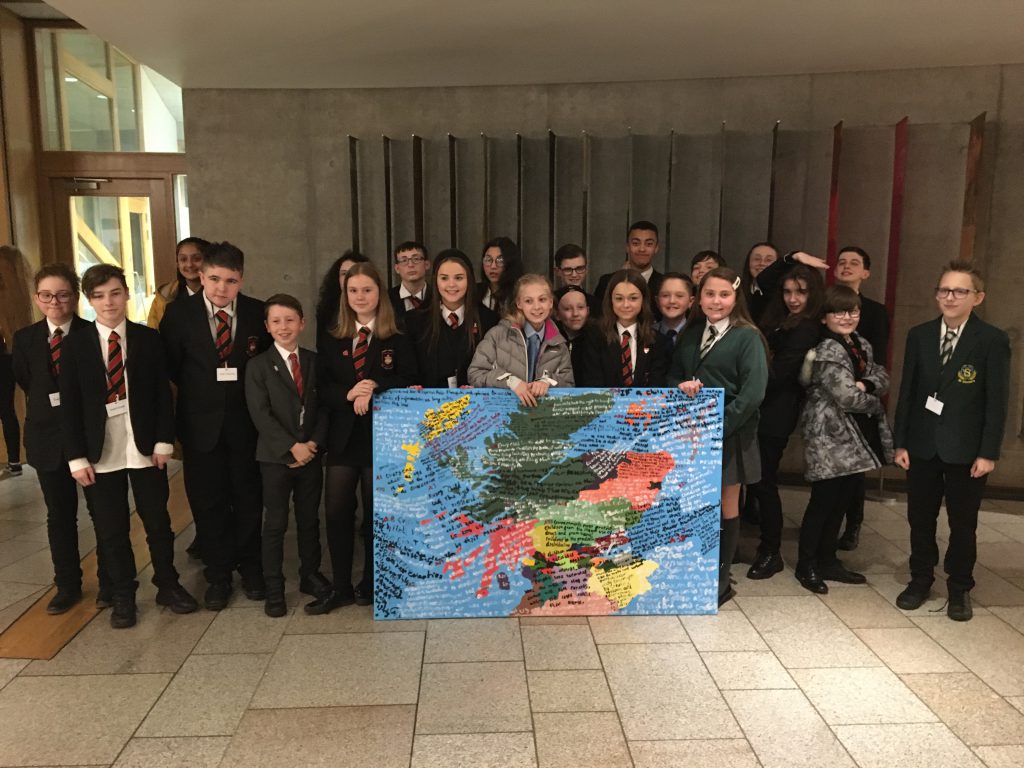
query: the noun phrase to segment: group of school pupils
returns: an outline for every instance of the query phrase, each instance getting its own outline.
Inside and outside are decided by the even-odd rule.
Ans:
[[[268,616],[286,615],[283,541],[293,505],[299,555],[299,590],[313,598],[303,609],[311,615],[373,601],[372,402],[375,395],[395,387],[508,387],[529,408],[552,387],[677,387],[690,397],[706,386],[725,390],[718,605],[736,595],[729,575],[739,536],[742,489],[761,527],[761,543],[747,578],[764,580],[781,572],[782,507],[777,483],[780,460],[790,436],[800,425],[811,495],[801,525],[795,577],[810,592],[827,593],[829,581],[864,583],[866,577],[843,566],[835,551],[856,548],[863,512],[864,472],[895,462],[908,471],[912,579],[896,603],[913,610],[928,598],[938,559],[936,520],[945,495],[952,530],[945,559],[951,619],[969,620],[977,513],[986,477],[997,459],[1007,410],[1009,337],[971,312],[985,298],[982,278],[970,263],[952,263],[943,269],[935,293],[941,316],[910,331],[893,435],[885,417],[887,319],[884,307],[860,295],[860,283],[870,275],[870,256],[858,247],[841,249],[833,285],[825,289],[826,262],[799,250],[781,256],[769,242],[752,246],[739,273],[712,250],[695,254],[689,274],[653,270],[659,243],[656,224],[640,220],[627,229],[624,268],[601,277],[593,294],[586,292],[586,254],[573,244],[556,252],[557,292],[545,276],[524,273],[519,249],[510,238],[496,238],[483,246],[480,283],[469,256],[450,248],[430,260],[422,243],[404,242],[391,254],[398,284],[390,289],[366,256],[349,251],[333,263],[322,280],[316,312],[316,352],[298,346],[306,321],[300,301],[281,293],[262,301],[243,295],[244,255],[234,245],[188,238],[177,245],[177,279],[157,291],[147,327],[126,320],[127,288],[120,269],[102,264],[86,271],[80,287],[98,316],[95,325],[77,319],[78,277],[64,265],[46,265],[36,276],[36,303],[46,318],[15,336],[15,369],[29,400],[26,443],[46,499],[57,590],[48,612],[63,613],[82,598],[77,546],[75,481],[83,487],[98,535],[99,606],[111,606],[112,627],[135,624],[135,566],[128,534],[129,482],[152,554],[157,603],[183,614],[199,608],[174,570],[166,468],[176,438],[181,443],[185,488],[197,530],[191,551],[203,559],[208,610],[227,607],[236,571],[246,598],[263,601]],[[362,502],[363,570],[353,585],[357,492]],[[319,510],[322,494],[333,582],[321,573]]]

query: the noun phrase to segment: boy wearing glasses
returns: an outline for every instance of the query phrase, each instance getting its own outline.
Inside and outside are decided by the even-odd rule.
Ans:
[[[600,312],[600,308],[595,297],[587,291],[585,285],[587,273],[587,258],[585,252],[580,246],[570,243],[561,246],[554,254],[555,271],[559,279],[559,286],[576,286],[582,290],[591,316],[597,316]]]
[[[427,281],[427,274],[430,264],[425,246],[421,243],[414,241],[406,241],[396,247],[393,254],[394,270],[401,280],[400,284],[389,289],[388,295],[393,307],[399,328],[405,329],[405,314],[417,309],[429,300]]]
[[[985,300],[983,277],[970,262],[953,261],[943,269],[935,294],[941,317],[910,329],[907,340],[902,378],[895,418],[895,463],[908,471],[908,518],[911,530],[910,583],[897,599],[897,606],[905,610],[917,609],[928,597],[939,555],[935,523],[944,497],[951,532],[944,560],[948,591],[947,615],[955,621],[968,621],[973,615],[969,594],[975,583],[972,574],[976,556],[976,529],[981,498],[986,479],[998,460],[1007,412],[1010,347],[1007,333],[979,319],[972,311]]]

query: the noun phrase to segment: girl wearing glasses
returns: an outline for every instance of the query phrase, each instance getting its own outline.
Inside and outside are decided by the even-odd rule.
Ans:
[[[870,345],[856,331],[860,316],[860,296],[849,287],[837,285],[828,288],[825,294],[822,339],[807,356],[801,378],[807,386],[807,394],[801,420],[806,479],[811,482],[811,495],[800,530],[796,578],[805,589],[820,594],[828,593],[827,581],[855,584],[866,583],[865,575],[846,569],[836,556],[839,530],[848,506],[855,497],[864,473],[890,463],[893,455],[892,438],[881,399],[889,387],[889,378],[884,368],[875,363]]]
[[[509,237],[497,237],[487,242],[484,247],[481,261],[482,271],[484,279],[478,285],[477,294],[482,305],[502,316],[512,308],[512,293],[517,281],[524,274],[519,247]]]

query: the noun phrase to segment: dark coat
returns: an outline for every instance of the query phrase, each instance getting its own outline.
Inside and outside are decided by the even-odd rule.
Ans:
[[[246,369],[245,395],[249,412],[258,432],[256,459],[261,462],[291,464],[296,462],[290,448],[296,443],[314,442],[320,447],[326,446],[328,419],[327,410],[319,406],[316,369],[316,353],[302,348],[298,349],[299,364],[303,382],[303,395],[301,399],[287,364],[275,347],[270,348],[250,361]]]
[[[49,328],[46,319],[16,331],[13,340],[13,367],[15,379],[27,398],[24,439],[28,463],[38,470],[54,471],[65,466],[68,457],[64,455],[61,428],[61,406],[51,407],[50,394],[59,392],[59,381],[51,374],[49,343]],[[73,334],[85,329],[94,328],[92,324],[75,315],[62,345],[61,351],[62,359],[67,341]]]
[[[372,466],[372,411],[362,416],[355,415],[352,402],[347,400],[347,394],[357,382],[352,356],[353,341],[351,337],[339,338],[326,334],[321,338],[317,358],[320,403],[327,408],[329,422],[327,442],[328,464],[354,466]],[[416,360],[411,341],[406,334],[398,333],[382,341],[376,334],[371,336],[366,355],[365,378],[376,382],[378,393],[392,388],[412,386],[417,380]]]
[[[622,353],[620,343],[608,340],[598,328],[596,333],[588,334],[582,343],[581,376],[575,383],[577,387],[623,387],[622,372]],[[647,345],[638,340],[631,387],[664,387],[671,351],[667,338],[654,333],[654,340]]]
[[[799,381],[800,373],[806,354],[818,344],[822,327],[820,321],[810,318],[804,318],[795,327],[775,330],[768,335],[770,354],[769,377],[764,399],[760,409],[759,434],[780,438],[788,438],[796,428],[805,394],[804,388]]]
[[[417,365],[417,384],[429,388],[448,388],[448,377],[455,375],[459,386],[468,385],[468,370],[476,345],[499,321],[498,315],[482,305],[477,307],[478,320],[476,329],[468,328],[465,323],[455,330],[445,323],[441,325],[436,345],[431,343],[430,314],[441,311],[433,303],[409,315],[409,335],[414,343]],[[467,337],[472,332],[475,338],[474,346],[470,350]]]
[[[944,462],[954,464],[970,464],[980,457],[995,461],[999,459],[1007,414],[1009,382],[1010,347],[1007,333],[972,314],[964,326],[950,361],[943,368],[940,364],[940,318],[913,327],[908,334],[895,421],[894,446],[907,450],[912,457],[927,459],[937,456]],[[942,415],[937,415],[925,409],[927,398],[933,394],[944,403]]]
[[[94,465],[101,458],[105,438],[107,378],[99,336],[94,324],[69,335],[62,346],[60,384],[62,428],[65,455],[69,460],[85,458]],[[129,411],[136,446],[142,455],[153,455],[155,443],[174,443],[174,417],[171,392],[159,333],[146,326],[127,321],[125,335],[126,339],[125,372]]]
[[[400,329],[405,330],[406,326],[408,309],[406,309],[405,300],[400,297],[401,284],[389,288],[388,292],[388,296],[394,311],[396,322]],[[425,307],[430,303],[431,295],[429,281],[424,291],[424,297],[421,304],[421,308]]]
[[[244,390],[246,363],[272,344],[264,323],[264,305],[262,301],[240,294],[236,298],[235,330],[233,346],[227,365],[238,369],[238,381],[217,381],[216,370],[220,366],[203,296],[201,291],[194,295],[169,304],[160,326],[166,352],[168,373],[177,386],[177,424],[179,440],[188,448],[205,452],[213,449],[224,432],[239,447],[250,445],[255,451],[256,433],[247,409]]]
[[[861,315],[857,327],[857,333],[871,345],[874,358],[879,365],[886,366],[887,360],[890,325],[888,313],[884,305],[861,294]]]

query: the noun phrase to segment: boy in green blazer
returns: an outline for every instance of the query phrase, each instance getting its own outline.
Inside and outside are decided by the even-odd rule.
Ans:
[[[969,262],[954,261],[944,267],[935,294],[941,317],[912,328],[908,335],[894,431],[895,463],[908,471],[908,518],[911,528],[910,583],[896,600],[900,609],[918,609],[928,597],[938,559],[935,523],[944,497],[951,530],[943,567],[948,576],[948,617],[965,622],[973,616],[969,594],[975,583],[972,574],[976,558],[976,529],[983,488],[999,457],[1007,414],[1010,347],[1007,333],[974,316],[973,309],[985,301],[984,282],[978,270]]]

